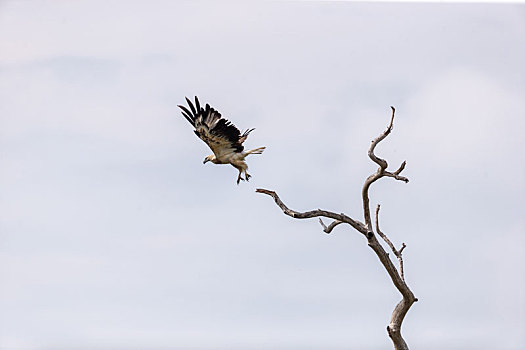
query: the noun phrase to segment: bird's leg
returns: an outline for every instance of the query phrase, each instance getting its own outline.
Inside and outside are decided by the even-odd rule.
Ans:
[[[246,180],[248,180],[249,176],[246,172],[247,168],[246,164],[245,163],[241,161],[236,161],[238,162],[234,162],[230,163],[239,171],[239,174],[237,179],[237,183],[238,185],[241,180],[245,180],[242,176],[243,171],[247,176],[246,175]]]
[[[245,175],[246,181],[249,181],[250,177],[251,179],[251,175],[249,175],[245,170]]]
[[[239,184],[241,180],[245,181],[244,180],[241,176],[242,174],[242,170],[243,169],[239,170],[239,174],[237,180],[237,184]]]

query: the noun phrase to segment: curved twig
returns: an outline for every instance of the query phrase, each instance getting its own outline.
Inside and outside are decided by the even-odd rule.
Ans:
[[[372,161],[373,161],[379,165],[383,170],[387,168],[388,167],[388,163],[384,159],[377,157],[374,153],[375,148],[379,142],[380,142],[384,139],[390,134],[393,129],[393,124],[395,113],[395,109],[392,105],[391,107],[392,111],[391,119],[389,125],[385,131],[373,140],[370,147],[368,151],[368,155]]]
[[[319,221],[322,227],[323,227],[323,231],[328,234],[338,225],[344,223],[344,222],[339,220],[335,220],[327,226],[324,223],[320,217],[319,220]]]

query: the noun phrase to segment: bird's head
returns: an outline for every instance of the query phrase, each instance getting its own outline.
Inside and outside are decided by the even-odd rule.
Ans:
[[[214,155],[210,155],[206,156],[203,162],[203,164],[204,164],[210,161],[214,162],[216,158],[215,157]]]

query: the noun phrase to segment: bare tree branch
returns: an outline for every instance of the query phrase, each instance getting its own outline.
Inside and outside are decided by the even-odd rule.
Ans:
[[[388,166],[388,163],[383,159],[376,156],[374,152],[375,148],[379,142],[380,142],[384,139],[390,134],[393,129],[393,124],[395,113],[395,108],[391,105],[392,113],[391,119],[389,125],[385,131],[373,140],[370,147],[368,151],[368,155],[372,161],[373,161],[379,165],[381,169],[385,170]]]
[[[406,165],[406,161],[403,161],[403,162],[398,169],[399,170],[397,170],[392,174],[396,175],[399,175],[404,169]]]
[[[409,350],[400,333],[402,321],[411,305],[417,300],[392,262],[387,253],[381,245],[374,234],[362,223],[349,217],[344,214],[339,214],[319,209],[306,212],[298,212],[288,208],[274,191],[263,189],[257,189],[256,192],[266,194],[272,197],[283,213],[297,219],[303,219],[317,217],[324,217],[347,223],[353,227],[367,238],[368,244],[374,251],[389,275],[395,286],[403,296],[403,300],[398,304],[392,314],[391,321],[388,327],[388,333],[394,343],[395,350]],[[336,226],[334,221],[332,228]]]
[[[397,180],[404,181],[406,183],[410,182],[409,181],[408,178],[401,176],[397,174],[388,172],[389,171],[384,171],[383,176],[389,177],[393,177],[394,178]]]
[[[391,105],[392,112],[391,119],[389,125],[386,130],[372,141],[368,151],[368,155],[371,160],[379,165],[379,167],[377,171],[366,179],[362,191],[364,217],[365,223],[369,230],[372,231],[372,224],[370,212],[369,201],[369,196],[368,194],[371,184],[379,179],[384,176],[390,176],[386,174],[386,168],[388,167],[388,163],[383,159],[376,156],[374,152],[377,145],[390,134],[393,129],[393,125],[395,113],[395,108]],[[398,169],[400,173],[404,167],[403,163],[402,166]],[[392,174],[392,177],[396,177],[397,175]]]
[[[380,230],[379,225],[379,215],[380,205],[378,204],[376,208],[375,215],[375,220],[376,230],[377,232],[381,237],[388,245],[395,254],[397,252],[393,244],[385,234]]]
[[[368,151],[368,157],[380,167],[366,179],[362,189],[362,195],[364,218],[364,223],[351,218],[343,213],[339,214],[320,209],[303,212],[298,212],[288,208],[274,191],[263,189],[257,189],[256,192],[271,196],[284,214],[299,219],[318,217],[324,232],[329,233],[337,226],[343,223],[347,223],[367,238],[368,244],[375,253],[386,270],[397,290],[402,294],[403,298],[396,306],[391,317],[390,323],[387,327],[387,332],[393,342],[395,350],[408,350],[408,346],[401,335],[401,325],[406,314],[413,303],[417,300],[405,281],[404,275],[402,253],[406,246],[404,242],[398,251],[393,244],[379,228],[379,204],[376,209],[375,216],[376,232],[387,244],[399,260],[399,272],[374,233],[370,211],[369,188],[374,182],[383,177],[391,177],[397,180],[408,182],[408,178],[400,175],[406,165],[405,160],[395,172],[386,171],[388,165],[387,161],[375,155],[375,147],[392,132],[395,108],[391,106],[392,114],[389,125],[385,131],[373,140]],[[333,222],[326,226],[320,217],[331,218]]]
[[[343,223],[343,221],[337,220],[335,220],[328,226],[325,225],[321,218],[319,218],[319,221],[322,227],[323,227],[323,231],[328,234],[338,225]]]
[[[384,240],[391,249],[394,254],[397,258],[399,263],[399,271],[402,279],[405,280],[404,275],[404,268],[403,263],[402,252],[406,246],[406,244],[402,242],[402,247],[398,250],[396,249],[394,245],[386,235],[380,230],[379,223],[379,217],[380,205],[378,204],[376,208],[375,215],[375,219],[376,231],[380,237]]]
[[[334,219],[350,225],[360,232],[366,235],[367,231],[363,223],[353,219],[344,214],[339,214],[324,210],[318,209],[305,212],[298,212],[294,210],[289,209],[280,199],[276,192],[270,190],[262,189],[256,189],[256,192],[266,194],[272,197],[277,205],[281,208],[283,212],[287,215],[297,219],[303,219],[317,217],[324,217]]]

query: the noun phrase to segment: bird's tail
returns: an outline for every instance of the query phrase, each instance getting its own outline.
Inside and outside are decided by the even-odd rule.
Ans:
[[[246,155],[253,154],[262,154],[266,147],[261,147],[254,149],[247,151],[246,150]]]

